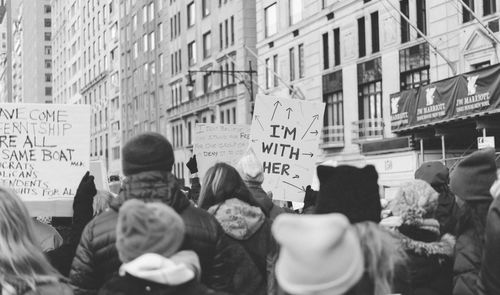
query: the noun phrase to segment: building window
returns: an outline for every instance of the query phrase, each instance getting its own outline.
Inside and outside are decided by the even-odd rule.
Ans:
[[[371,28],[372,48],[372,53],[376,53],[380,50],[379,37],[379,20],[378,11],[371,13]]]
[[[47,41],[51,41],[51,33],[49,32],[45,32],[44,35],[44,40]]]
[[[302,0],[289,0],[289,22],[290,26],[291,26],[299,22],[302,18]]]
[[[143,8],[143,24],[145,24],[148,20],[148,10],[146,5],[144,5]]]
[[[322,36],[323,44],[323,67],[324,69],[328,69],[329,67],[329,48],[328,37],[328,33],[324,33]]]
[[[429,46],[427,42],[404,49],[400,50],[399,54],[400,74],[400,90],[402,91],[420,87],[421,86],[426,85],[430,83],[429,71],[430,67]]]
[[[359,57],[364,57],[366,54],[366,48],[365,29],[365,21],[364,17],[362,17],[357,20],[358,26],[358,44],[359,48],[358,49],[359,53]]]
[[[484,16],[492,14],[496,12],[496,0],[483,0],[483,14]]]
[[[45,68],[49,69],[52,68],[52,60],[48,59],[46,60],[45,61]]]
[[[298,49],[298,56],[299,74],[299,78],[303,78],[305,76],[305,72],[304,55],[304,44],[299,44]]]
[[[381,58],[377,58],[357,65],[358,85],[358,110],[359,120],[382,118],[382,83],[381,62]]]
[[[209,15],[210,13],[210,0],[202,0],[202,13],[203,17],[205,17]]]
[[[296,80],[295,79],[295,51],[293,47],[289,49],[289,58],[290,76],[290,81]]]
[[[265,68],[266,80],[266,89],[269,89],[271,87],[272,83],[271,67],[270,60],[268,57],[265,61],[266,69]]]
[[[274,75],[274,87],[277,87],[278,85],[278,55],[274,55],[273,58],[273,70],[275,74]]]
[[[154,18],[155,13],[154,6],[154,2],[151,2],[149,5],[149,19],[147,20],[152,21]]]
[[[46,55],[51,55],[52,53],[52,51],[51,46],[45,46],[45,50],[44,51]]]
[[[462,7],[462,17],[463,23],[466,23],[472,20],[473,20],[473,16],[468,10],[466,7]],[[466,0],[462,1],[471,9],[469,10],[475,11],[474,4],[474,0]]]
[[[209,30],[207,33],[203,34],[203,54],[204,58],[208,58],[211,54],[211,33]]]
[[[211,90],[212,85],[211,77],[211,73],[205,73],[203,76],[203,90],[205,94],[209,93]]]
[[[49,5],[44,5],[44,13],[48,14],[51,13],[51,6]]]
[[[52,87],[45,87],[45,95],[47,96],[51,96],[52,94]]]
[[[222,51],[223,47],[223,23],[221,23],[223,22],[219,23],[219,30],[220,44],[220,48]]]
[[[150,46],[150,50],[154,50],[155,48],[155,34],[156,33],[152,32],[149,34]]]
[[[265,9],[265,36],[268,37],[273,35],[277,33],[277,12],[276,8],[277,4],[273,3]]]
[[[425,36],[427,33],[427,27],[426,22],[427,24],[426,17],[426,2],[425,0],[421,0],[416,2],[417,14],[417,27]],[[419,39],[421,37],[420,33],[419,35]],[[495,3],[495,1],[492,2]]]
[[[234,29],[234,16],[231,16],[230,20],[231,28],[231,45],[234,45],[235,40]]]
[[[225,47],[227,48],[229,44],[229,34],[228,29],[229,31],[228,25],[228,21],[226,18],[225,23]]]
[[[49,74],[45,74],[45,82],[51,82],[52,80],[52,74],[48,73]]]
[[[187,7],[187,12],[188,28],[193,26],[195,23],[195,3],[194,1],[190,3],[189,3]]]
[[[344,124],[343,111],[343,91],[337,91],[337,92],[325,94],[323,96],[323,102],[326,104],[324,118],[324,127],[333,126],[341,126]]]
[[[337,28],[333,30],[333,36],[334,42],[333,40],[334,46],[334,65],[336,66],[340,65],[341,61],[340,48],[340,35],[339,28]]]
[[[197,42],[193,41],[188,44],[188,57],[189,61],[188,61],[190,66],[194,65],[196,62],[196,43]]]
[[[491,65],[490,61],[489,60],[487,61],[481,62],[474,64],[471,65],[471,70],[477,70],[487,67]]]
[[[44,19],[44,26],[47,27],[51,27],[51,19]]]
[[[401,33],[401,43],[405,43],[409,41],[410,39],[410,28],[409,24],[406,19],[405,19],[402,15],[400,19]],[[409,18],[409,5],[408,0],[401,0],[400,3],[400,10],[402,14],[408,18]]]

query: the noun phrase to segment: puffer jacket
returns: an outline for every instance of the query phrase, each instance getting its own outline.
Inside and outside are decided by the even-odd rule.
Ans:
[[[256,267],[247,253],[241,246],[227,238],[219,224],[212,216],[205,211],[194,207],[179,189],[175,178],[170,172],[151,171],[136,174],[129,177],[123,184],[122,191],[118,198],[114,200],[110,206],[111,210],[104,212],[91,221],[85,228],[73,262],[70,274],[70,283],[76,287],[75,294],[96,294],[99,288],[116,273],[121,264],[115,246],[118,211],[124,201],[130,199],[138,199],[148,202],[162,202],[174,208],[184,221],[186,229],[186,236],[181,250],[193,250],[199,256],[202,269],[202,283],[213,289],[238,294],[256,294],[266,286]]]
[[[477,294],[479,279],[479,274],[481,267],[482,256],[483,254],[484,232],[478,232],[478,228],[471,219],[463,225],[461,231],[457,237],[457,241],[455,249],[455,260],[453,268],[454,275],[453,282],[454,280],[453,295],[473,295]],[[477,207],[475,215],[486,217],[490,203],[486,201],[481,204],[476,206]]]
[[[500,215],[500,199],[498,196],[492,203],[487,216],[485,236],[485,243],[483,252],[483,256],[480,274],[480,290],[479,294],[483,295],[494,294],[500,294]]]
[[[253,197],[260,205],[264,209],[271,220],[274,220],[278,215],[286,212],[285,209],[278,206],[273,203],[271,199],[263,189],[260,183],[250,182],[245,182],[250,192]]]
[[[274,277],[274,267],[278,251],[278,246],[271,233],[271,222],[259,207],[254,207],[236,198],[232,198],[222,203],[209,208],[208,212],[213,215],[219,222],[227,235],[235,241],[241,244],[250,255],[257,266],[262,276],[266,278],[268,289],[268,294],[275,294]]]

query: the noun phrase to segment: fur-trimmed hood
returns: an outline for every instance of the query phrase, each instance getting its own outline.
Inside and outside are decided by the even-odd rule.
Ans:
[[[428,242],[418,241],[410,238],[398,232],[397,231],[397,235],[399,236],[403,249],[408,252],[411,252],[417,255],[429,257],[438,256],[443,257],[453,257],[454,253],[454,249],[456,241],[455,237],[449,234],[443,235],[440,240],[433,242]]]

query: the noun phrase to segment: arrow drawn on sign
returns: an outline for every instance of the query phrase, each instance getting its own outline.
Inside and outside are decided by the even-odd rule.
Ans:
[[[290,108],[287,108],[286,110],[288,113],[288,119],[290,119],[290,115],[292,111],[293,112],[294,111]]]
[[[309,126],[304,134],[301,139],[303,139],[306,135],[313,124],[316,120],[319,120],[319,115],[317,115],[319,114],[315,115],[314,114],[313,119]]]
[[[310,152],[311,153],[302,153],[302,155],[313,157],[314,155],[314,154]]]
[[[299,175],[296,175],[292,178],[295,179],[299,178]]]
[[[310,133],[315,135],[316,137],[318,134],[318,130],[314,130],[316,131],[310,132]]]
[[[273,120],[277,109],[278,105],[282,105],[280,101],[276,101],[274,104],[275,106],[272,117],[271,116],[271,121]]]
[[[282,181],[282,182],[291,186],[300,190],[301,191],[305,192],[306,190],[302,185],[302,188],[292,184],[286,181]]]
[[[261,123],[259,119],[259,116],[257,115],[255,115],[255,119],[259,124],[262,129],[263,132],[264,130],[264,128]]]

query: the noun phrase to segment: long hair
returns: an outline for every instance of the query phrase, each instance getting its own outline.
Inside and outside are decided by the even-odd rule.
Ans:
[[[13,192],[0,186],[0,284],[15,281],[26,285],[35,290],[37,281],[57,281],[60,277],[56,270],[50,265],[38,244],[35,237],[33,225],[27,210],[21,199]]]
[[[232,198],[236,198],[252,206],[259,207],[266,215],[266,211],[253,197],[236,169],[230,165],[225,163],[217,163],[208,170],[204,178],[200,193],[199,203],[199,207],[207,210],[211,207]]]
[[[373,295],[383,295],[393,293],[393,286],[395,275],[400,273],[398,268],[403,266],[406,255],[398,243],[396,238],[387,231],[381,228],[378,224],[368,221],[357,223],[353,225],[356,233],[359,237],[364,256],[365,264],[365,271],[369,278],[373,287]]]
[[[96,195],[94,196],[93,201],[93,216],[96,216],[108,209],[110,203],[113,199],[113,195],[109,192],[104,190],[98,190]]]

